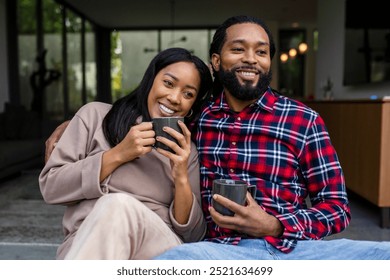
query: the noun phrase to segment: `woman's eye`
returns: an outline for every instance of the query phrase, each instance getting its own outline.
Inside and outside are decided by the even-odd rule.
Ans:
[[[190,92],[184,92],[184,96],[185,98],[190,99],[194,97],[196,95],[194,93]]]
[[[172,82],[168,80],[164,80],[164,84],[169,87],[173,87],[173,83]]]

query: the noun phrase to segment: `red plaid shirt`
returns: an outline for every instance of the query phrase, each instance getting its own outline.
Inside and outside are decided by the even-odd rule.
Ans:
[[[267,241],[281,251],[287,253],[293,250],[298,240],[320,239],[331,234],[340,232],[348,226],[350,219],[350,212],[342,170],[335,150],[331,143],[326,127],[322,119],[316,112],[299,102],[279,95],[269,89],[258,101],[238,113],[230,110],[223,93],[215,101],[208,104],[202,113],[193,136],[197,144],[201,164],[202,204],[208,226],[206,240],[223,243],[236,244],[244,237],[238,232],[218,227],[212,220],[208,210],[211,203],[211,190],[213,178],[240,179],[257,186],[256,201],[264,210],[278,218],[285,228],[281,238],[265,237]],[[307,208],[305,197],[310,196],[312,207]]]

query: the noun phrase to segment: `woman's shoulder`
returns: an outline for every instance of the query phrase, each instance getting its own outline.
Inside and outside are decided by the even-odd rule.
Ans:
[[[78,116],[82,118],[82,119],[92,117],[104,117],[108,112],[111,108],[112,106],[111,104],[100,102],[94,101],[84,105],[80,108],[76,114]]]

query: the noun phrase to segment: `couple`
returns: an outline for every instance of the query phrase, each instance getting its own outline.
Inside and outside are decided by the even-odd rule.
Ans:
[[[280,95],[270,88],[271,74],[271,60],[276,51],[271,32],[261,20],[247,16],[236,16],[228,19],[217,29],[210,47],[210,57],[214,78],[210,98],[206,86],[210,83],[209,78],[194,62],[178,60],[157,67],[152,61],[138,89],[130,95],[110,105],[95,103],[85,105],[70,122],[39,177],[42,194],[47,202],[68,205],[63,222],[66,237],[58,252],[57,258],[76,259],[366,259],[390,259],[390,242],[353,241],[344,239],[325,241],[321,238],[343,231],[348,225],[351,217],[342,170],[323,121],[318,114],[303,104]],[[236,213],[233,217],[220,215],[211,206],[211,182],[217,178],[240,179],[257,186],[256,198],[247,193],[247,206],[240,206],[220,196],[213,198]],[[166,139],[155,139],[150,122],[154,116],[191,116],[184,121],[189,128],[182,124],[183,136],[167,130],[171,135],[179,140],[179,146]],[[175,154],[150,148],[157,140],[173,148]],[[52,147],[49,142],[56,141],[62,133],[61,126],[47,142],[50,155]],[[311,207],[306,206],[306,197],[311,199]],[[169,51],[160,53],[155,59]]]

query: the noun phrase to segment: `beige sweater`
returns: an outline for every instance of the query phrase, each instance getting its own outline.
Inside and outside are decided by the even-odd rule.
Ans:
[[[169,160],[154,150],[138,159],[123,165],[116,169],[103,183],[99,183],[102,155],[104,151],[110,149],[109,145],[104,136],[102,129],[102,121],[112,105],[96,102],[92,102],[82,107],[71,121],[40,174],[39,179],[40,187],[44,200],[49,204],[67,205],[63,219],[63,227],[65,239],[58,251],[58,255],[65,255],[71,244],[74,235],[82,222],[90,212],[98,198],[110,192],[122,192],[131,194],[149,208],[157,213],[172,230],[185,242],[198,241],[203,238],[206,228],[205,222],[200,204],[200,189],[198,155],[194,143],[192,146],[188,169],[190,182],[194,196],[194,201],[188,223],[183,225],[176,222],[172,214],[174,184],[171,176]]]

